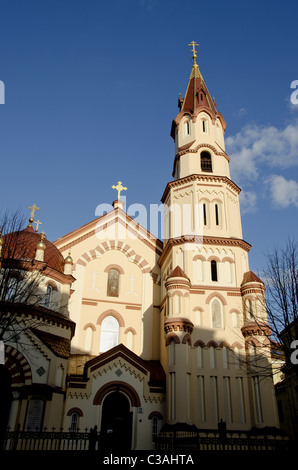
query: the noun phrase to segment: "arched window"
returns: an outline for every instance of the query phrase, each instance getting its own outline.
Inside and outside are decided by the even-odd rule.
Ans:
[[[221,305],[218,299],[214,299],[211,306],[211,312],[212,324],[212,328],[222,328],[222,312]]]
[[[104,352],[114,347],[118,344],[119,330],[119,324],[115,317],[111,315],[104,318],[101,325],[100,341],[100,345],[99,352]]]
[[[116,269],[110,269],[108,273],[108,277],[107,294],[109,296],[119,296],[119,271]]]
[[[215,260],[211,260],[211,280],[214,281],[218,281],[217,263]]]
[[[202,152],[201,153],[201,170],[205,172],[212,172],[212,160],[210,152],[204,151]]]
[[[45,299],[45,306],[48,307],[49,307],[52,300],[53,289],[51,285],[48,285],[47,287]]]
[[[91,327],[87,327],[85,331],[85,351],[90,353],[92,349],[93,331]]]
[[[191,129],[190,118],[187,118],[184,123],[184,136],[187,136],[191,134]]]

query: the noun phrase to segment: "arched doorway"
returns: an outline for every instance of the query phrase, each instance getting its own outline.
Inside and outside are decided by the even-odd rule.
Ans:
[[[119,391],[115,391],[105,396],[103,403],[101,427],[101,435],[103,448],[105,449],[122,451],[131,449],[132,429],[132,413],[130,410],[130,403],[126,395]]]

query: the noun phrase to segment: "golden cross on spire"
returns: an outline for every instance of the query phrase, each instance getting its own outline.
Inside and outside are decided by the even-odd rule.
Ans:
[[[39,220],[33,223],[37,224],[36,225],[36,232],[38,232],[39,226],[39,225],[43,223],[39,221]]]
[[[113,184],[112,188],[117,190],[118,192],[118,200],[120,200],[120,194],[122,190],[127,190],[127,188],[122,186],[122,182],[120,180],[116,186],[114,185]]]
[[[38,208],[34,202],[33,206],[29,207],[29,208],[31,211],[31,216],[32,220],[34,218],[34,214],[36,210],[39,210],[39,206]]]
[[[197,55],[196,47],[199,47],[199,43],[198,45],[195,41],[193,41],[188,45],[193,48],[191,50],[193,54],[193,56],[192,57],[194,61],[194,65],[196,65],[196,61]]]
[[[42,231],[41,234],[41,241],[43,241],[46,237],[46,235],[44,231]]]

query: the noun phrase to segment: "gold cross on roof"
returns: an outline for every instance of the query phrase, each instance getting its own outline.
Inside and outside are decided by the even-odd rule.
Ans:
[[[33,206],[29,207],[29,208],[31,211],[31,216],[32,220],[34,218],[34,214],[36,210],[39,210],[39,206],[38,208],[34,202]]]
[[[33,223],[37,224],[36,225],[36,232],[38,232],[39,226],[39,225],[43,223],[39,221],[39,220]]]
[[[197,54],[196,47],[199,47],[199,43],[198,45],[195,41],[193,41],[188,45],[192,47],[191,51],[192,51],[193,54],[192,58],[194,59],[194,66],[196,63]]]
[[[127,188],[122,186],[122,182],[120,180],[116,186],[114,185],[113,184],[112,188],[117,190],[118,192],[118,200],[120,200],[120,194],[122,190],[127,190]]]

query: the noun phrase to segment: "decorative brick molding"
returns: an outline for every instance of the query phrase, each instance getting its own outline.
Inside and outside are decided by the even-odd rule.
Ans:
[[[206,345],[202,340],[198,340],[194,343],[193,347],[197,347],[206,348],[212,347],[217,348],[215,349],[226,347],[224,348],[231,349],[242,349],[243,347],[243,345],[239,342],[235,342],[231,345],[225,341],[220,343],[216,343],[215,341],[211,341]]]
[[[96,327],[91,323],[87,323],[83,328],[83,330],[88,330],[86,329],[90,328],[93,330],[91,331],[96,331]]]
[[[175,344],[180,344],[180,340],[178,336],[173,332],[169,332],[171,333],[168,333],[166,337],[165,346],[169,346],[171,343],[171,341],[174,341]]]
[[[180,317],[172,317],[174,318],[169,318],[165,321],[164,325],[164,329],[166,334],[173,332],[179,331],[183,331],[187,333],[191,334],[194,326],[192,322],[186,318]]]
[[[123,317],[116,311],[112,309],[109,309],[102,313],[98,318],[96,323],[97,325],[101,325],[102,321],[108,316],[112,316],[115,317],[118,322],[120,327],[125,327],[125,323]]]
[[[26,358],[16,349],[9,345],[5,345],[5,364],[11,374],[11,378],[12,386],[17,386],[19,387],[25,385],[31,385],[32,381],[32,375],[31,368]]]
[[[104,270],[104,272],[108,273],[111,269],[113,269],[117,270],[120,274],[124,274],[124,271],[122,267],[116,264],[111,264],[107,266]]]
[[[159,420],[163,420],[163,416],[160,412],[156,411],[154,411],[150,413],[148,417],[149,420],[153,418],[153,417],[157,417]]]
[[[73,413],[77,413],[79,417],[83,417],[83,413],[81,409],[79,408],[74,407],[72,408],[67,412],[67,416],[71,416]]]
[[[106,384],[101,387],[97,392],[95,396],[93,401],[93,405],[101,405],[103,400],[105,396],[111,392],[121,392],[128,396],[133,407],[141,407],[141,402],[139,396],[135,389],[130,385],[124,382],[118,381],[114,381]]]
[[[148,262],[134,251],[131,246],[126,243],[119,240],[111,240],[103,242],[95,248],[81,255],[76,264],[86,266],[89,262],[108,251],[113,250],[118,250],[122,252],[135,264],[140,268],[143,273],[151,272],[151,268]]]
[[[269,337],[271,334],[271,330],[267,323],[263,322],[251,322],[244,325],[241,329],[242,333],[244,337],[245,338],[253,336],[264,336]]]
[[[172,188],[176,188],[183,187],[187,184],[192,182],[218,184],[224,184],[231,189],[234,193],[239,194],[241,190],[232,180],[225,176],[221,176],[210,174],[206,175],[200,174],[193,174],[183,178],[169,182],[167,185],[161,200],[164,204],[169,192]],[[189,151],[184,152],[188,153]],[[175,166],[175,161],[174,164]]]
[[[206,304],[209,304],[213,298],[216,298],[220,300],[223,305],[227,305],[227,301],[226,300],[223,296],[223,295],[217,292],[214,292],[209,295],[206,300]]]

